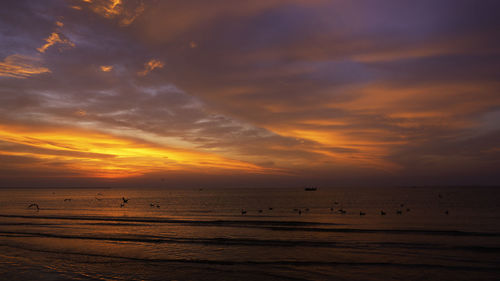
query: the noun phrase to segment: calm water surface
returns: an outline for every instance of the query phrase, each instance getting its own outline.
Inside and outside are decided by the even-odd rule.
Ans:
[[[301,189],[166,189],[162,190],[134,189],[0,189],[0,280],[404,280],[500,280],[500,189],[491,188],[323,188],[308,192]],[[27,207],[33,203],[37,203],[40,209]],[[123,203],[122,197],[129,198],[128,203]]]

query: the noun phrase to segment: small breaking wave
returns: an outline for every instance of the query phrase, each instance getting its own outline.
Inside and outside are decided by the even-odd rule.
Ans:
[[[239,261],[235,260],[222,260],[167,258],[146,258],[123,256],[105,254],[87,253],[68,251],[60,251],[41,249],[35,249],[23,246],[18,246],[0,244],[0,246],[22,249],[29,251],[49,253],[65,255],[74,255],[123,260],[127,260],[136,262],[159,263],[175,263],[231,266],[235,265],[266,266],[288,266],[307,267],[311,266],[338,267],[394,267],[403,268],[424,269],[433,268],[437,269],[458,270],[481,271],[500,272],[500,268],[496,267],[478,266],[466,265],[468,266],[458,265],[436,264],[414,263],[380,262],[352,262],[330,261],[307,261],[285,260],[260,261],[250,260]]]

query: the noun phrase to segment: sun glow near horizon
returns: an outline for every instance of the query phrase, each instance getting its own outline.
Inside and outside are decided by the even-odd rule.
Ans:
[[[172,171],[181,171],[186,172],[204,169],[211,170],[216,173],[224,173],[224,171],[240,171],[254,173],[273,173],[272,170],[262,168],[252,164],[198,151],[169,148],[142,141],[86,130],[47,128],[39,130],[27,127],[9,126],[0,126],[0,141],[4,143],[0,150],[0,155],[22,156],[37,160],[35,164],[26,164],[35,166],[41,170],[56,162],[68,169],[77,172],[78,176],[104,178],[118,178],[139,176],[150,173]]]

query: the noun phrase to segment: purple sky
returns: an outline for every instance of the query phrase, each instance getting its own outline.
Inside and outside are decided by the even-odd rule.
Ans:
[[[116,0],[32,1],[8,0],[0,2],[0,186],[63,186],[130,185],[215,186],[386,185],[455,185],[500,184],[500,2],[447,0],[431,1],[348,1],[297,0],[237,1],[138,1]]]

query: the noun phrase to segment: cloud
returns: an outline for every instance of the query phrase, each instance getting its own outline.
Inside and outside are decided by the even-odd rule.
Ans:
[[[156,171],[175,170],[192,170],[202,168],[220,170],[248,170],[256,172],[266,172],[266,170],[254,165],[217,156],[206,153],[163,147],[148,143],[91,131],[46,127],[36,130],[24,127],[1,125],[0,130],[0,155],[28,157],[38,160],[39,169],[44,169],[49,163],[58,162],[61,166],[77,172],[82,176],[111,178],[136,176]]]
[[[16,55],[11,55],[5,58],[3,62],[0,62],[0,76],[16,78],[28,78],[32,76],[45,73],[49,73],[50,71],[49,69],[40,65],[40,59],[32,57],[15,54]]]
[[[84,1],[93,12],[105,18],[112,19],[117,19],[120,26],[127,26],[133,23],[145,10],[145,4],[141,1],[133,3],[132,1],[127,2],[126,5],[120,0],[96,0],[94,1]]]
[[[141,71],[137,73],[140,76],[144,76],[146,75],[155,69],[164,67],[164,63],[156,59],[151,59],[151,60],[144,64],[144,70]]]
[[[493,0],[480,3],[448,1],[386,1],[382,2],[282,1],[239,2],[223,1],[106,1],[88,1],[69,2],[83,8],[79,11],[68,9],[51,9],[56,4],[20,7],[19,11],[27,11],[32,29],[19,30],[25,21],[14,17],[0,17],[0,35],[3,42],[10,42],[2,53],[29,53],[41,44],[39,39],[54,31],[64,41],[61,30],[53,31],[54,23],[64,17],[64,33],[80,47],[71,52],[44,55],[44,63],[52,73],[32,79],[3,79],[0,114],[3,125],[23,124],[26,128],[36,128],[42,123],[48,127],[42,140],[65,145],[70,143],[56,140],[68,137],[55,128],[64,127],[74,129],[86,147],[74,148],[74,160],[65,159],[53,149],[29,148],[18,139],[4,145],[10,159],[20,168],[23,160],[39,170],[57,171],[57,167],[87,176],[107,163],[116,168],[113,175],[141,174],[160,174],[164,171],[191,174],[229,159],[257,167],[237,170],[247,174],[272,172],[288,183],[308,182],[343,183],[402,182],[406,179],[427,181],[442,174],[443,182],[458,182],[460,177],[499,179],[489,168],[498,162],[498,145],[493,144],[499,129],[494,122],[500,107],[498,78],[500,58],[498,37],[495,32],[500,25]],[[92,146],[86,135],[111,141],[104,146],[116,146],[120,152],[96,161],[99,165],[92,166],[89,159],[108,154]],[[154,149],[134,164],[128,155],[122,165],[116,160],[128,144],[132,154],[141,155],[141,146]],[[168,153],[163,149],[181,151],[187,155],[184,164],[155,156]],[[221,157],[206,161],[195,161],[196,153]],[[164,67],[165,61],[170,65],[157,76],[149,73]],[[235,170],[213,168],[214,175]],[[89,147],[96,153],[86,159],[84,153]],[[55,154],[53,161],[42,158],[42,154]],[[62,11],[60,16],[49,11]],[[84,168],[78,171],[79,160]],[[113,75],[103,75],[108,69]],[[33,61],[28,65],[41,66]]]
[[[100,70],[104,72],[109,72],[113,70],[113,66],[109,66],[103,65],[104,66],[100,66]]]
[[[64,45],[70,47],[75,47],[75,44],[68,39],[63,36],[63,35],[56,32],[52,32],[45,40],[47,42],[42,46],[36,49],[41,53],[44,53],[48,48],[56,44],[59,44]]]

